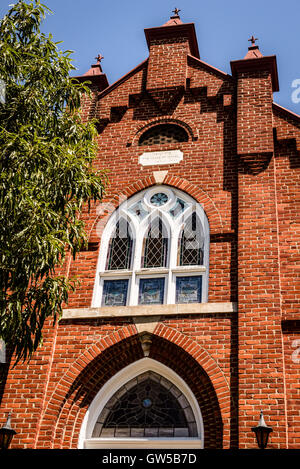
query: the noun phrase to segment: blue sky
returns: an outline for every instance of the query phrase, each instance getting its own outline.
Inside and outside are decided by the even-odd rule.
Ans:
[[[259,38],[258,44],[263,55],[277,55],[280,92],[274,93],[274,101],[300,115],[300,103],[293,102],[292,97],[293,90],[292,84],[296,79],[300,90],[299,32],[300,0],[264,0],[260,2],[241,0],[175,0],[114,0],[43,0],[54,13],[47,17],[43,25],[43,31],[52,33],[56,41],[64,41],[60,46],[63,50],[70,49],[74,51],[73,57],[74,63],[78,70],[76,74],[81,75],[90,68],[90,64],[95,62],[94,58],[99,52],[104,56],[102,66],[111,84],[149,56],[144,34],[144,28],[159,26],[168,20],[175,6],[181,9],[180,15],[183,22],[194,22],[196,29],[201,59],[230,74],[230,62],[244,57],[250,44],[247,40],[252,34]],[[6,13],[12,0],[0,0],[0,18]]]

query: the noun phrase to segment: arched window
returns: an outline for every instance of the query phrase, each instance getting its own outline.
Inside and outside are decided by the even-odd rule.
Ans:
[[[139,193],[122,203],[109,219],[102,236],[93,300],[93,307],[114,306],[208,302],[209,236],[209,225],[203,208],[191,197],[179,190],[162,185],[157,185]]]
[[[181,235],[180,240],[179,264],[182,266],[193,265],[203,265],[203,258],[204,238],[201,223],[196,214],[196,212],[193,212],[184,225]]]
[[[132,363],[118,372],[101,387],[91,403],[85,415],[79,437],[79,448],[175,448],[203,448],[204,438],[203,420],[197,399],[185,381],[169,367],[153,359],[146,357]]]
[[[117,224],[115,229],[111,237],[108,252],[106,270],[113,270],[130,269],[132,253],[132,238],[129,225],[127,221],[122,218]]]
[[[189,403],[186,398],[178,388],[168,380],[160,375],[152,371],[147,371],[133,378],[116,392],[107,403],[98,417],[92,433],[92,438],[113,438],[117,437],[130,438],[163,437],[167,438],[184,437],[194,437],[198,436],[196,423],[194,414]]]
[[[139,140],[139,145],[142,146],[147,145],[162,144],[171,143],[184,142],[188,141],[188,135],[184,128],[180,126],[173,124],[159,124],[149,129],[142,134]]]
[[[167,267],[168,243],[168,239],[167,234],[163,228],[163,224],[161,218],[157,217],[150,225],[147,235],[144,242],[144,253],[142,263],[143,267],[147,268],[162,267]]]

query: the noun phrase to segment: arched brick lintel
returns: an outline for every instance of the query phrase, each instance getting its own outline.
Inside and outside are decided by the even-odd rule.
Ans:
[[[86,410],[102,385],[115,373],[127,365],[143,357],[139,339],[135,326],[128,325],[103,338],[84,352],[71,366],[58,383],[55,390],[50,398],[41,423],[39,438],[35,448],[49,447],[49,433],[52,428],[51,448],[76,448],[80,430]],[[176,330],[160,323],[154,333],[150,357],[160,361],[170,367],[182,377],[192,389],[199,403],[204,419],[205,441],[205,447],[229,447],[229,438],[230,394],[228,384],[220,368],[208,352],[195,341]],[[219,433],[211,429],[219,426]]]
[[[162,118],[151,119],[140,125],[136,127],[134,135],[129,139],[129,143],[133,146],[137,146],[140,138],[143,133],[151,128],[161,124],[174,124],[183,128],[187,132],[189,139],[194,140],[196,136],[198,136],[197,128],[195,124],[190,125],[183,121],[178,119],[172,118],[168,118],[164,117]]]
[[[89,240],[99,239],[104,228],[109,218],[116,209],[127,199],[139,192],[156,184],[156,182],[153,175],[139,180],[128,186],[120,190],[120,192],[112,194],[111,197],[104,199],[100,205],[105,211],[100,210],[97,215],[91,228],[88,235]],[[167,174],[163,182],[162,183],[181,190],[194,198],[197,202],[201,204],[207,216],[210,228],[210,233],[214,235],[223,231],[223,223],[221,214],[211,197],[203,189],[183,178],[176,176]]]

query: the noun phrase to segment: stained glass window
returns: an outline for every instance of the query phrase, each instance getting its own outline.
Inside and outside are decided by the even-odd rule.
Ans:
[[[204,241],[200,222],[195,212],[188,218],[183,230],[180,241],[180,265],[203,265],[203,253]]]
[[[179,198],[177,198],[175,206],[171,209],[170,209],[169,213],[175,218],[184,211],[188,204]]]
[[[161,192],[153,195],[150,199],[151,204],[155,206],[161,206],[165,204],[168,200],[168,198],[167,194]]]
[[[141,202],[142,201],[139,201],[130,208],[129,207],[129,211],[133,213],[141,220],[145,218],[145,216],[147,216],[149,212],[147,211]]]
[[[168,244],[168,240],[167,235],[164,231],[162,222],[160,218],[156,218],[150,227],[145,243],[144,252],[143,267],[147,268],[160,267],[165,267],[167,264]]]
[[[163,304],[164,296],[164,288],[165,278],[149,278],[147,279],[140,279],[139,288],[139,304]]]
[[[132,238],[130,234],[128,222],[122,218],[117,224],[114,232],[111,238],[108,252],[107,263],[107,270],[111,270],[130,269],[132,252]]]
[[[197,427],[195,420],[194,414],[186,398],[176,386],[165,378],[152,371],[148,371],[134,378],[118,390],[108,402],[100,414],[95,425],[92,436],[93,437],[194,437],[198,436]]]
[[[125,306],[127,302],[128,283],[128,279],[123,280],[122,278],[117,280],[104,280],[103,289],[102,302],[102,306]]]
[[[201,303],[202,283],[202,276],[183,276],[176,278],[176,303]]]
[[[127,301],[127,305],[149,304],[176,303],[176,294],[183,298],[183,293],[178,293],[178,289],[187,287],[176,285],[176,275],[202,276],[202,301],[206,302],[208,298],[209,252],[209,224],[205,213],[201,205],[195,200],[179,189],[163,184],[156,184],[148,189],[144,189],[123,202],[113,214],[102,233],[98,269],[93,298],[93,306],[98,307],[103,303],[108,304],[119,304],[112,297],[117,294],[117,287],[113,293],[105,290],[106,298],[102,300],[104,280],[113,279],[129,279]],[[104,287],[112,289],[113,284]],[[119,300],[122,305],[124,300]]]

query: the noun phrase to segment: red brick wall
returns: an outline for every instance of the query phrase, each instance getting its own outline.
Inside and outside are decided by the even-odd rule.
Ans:
[[[276,197],[274,183],[274,161],[270,161],[269,167],[258,174],[253,175],[247,171],[243,174],[244,165],[241,169],[239,180],[238,274],[239,322],[239,401],[240,423],[240,447],[246,447],[253,442],[253,434],[250,429],[257,421],[259,408],[263,409],[268,418],[268,422],[274,429],[272,436],[272,447],[276,448],[286,444],[285,437],[285,403],[281,327],[281,306],[278,249],[278,241],[276,207]]]
[[[272,153],[274,148],[273,137],[272,112],[272,92],[271,75],[269,71],[259,70],[255,72],[251,71],[240,73],[238,78],[237,93],[237,149],[239,155],[262,153]]]
[[[272,107],[271,80],[265,73],[257,72],[252,80],[244,76],[238,81],[187,55],[185,39],[175,43],[153,44],[150,49],[151,62],[146,61],[110,88],[83,103],[83,119],[98,118],[99,152],[94,167],[107,170],[110,182],[103,203],[108,203],[107,212],[101,212],[103,205],[93,204],[83,214],[90,242],[99,244],[106,217],[120,204],[120,196],[128,197],[156,183],[152,171],[168,170],[164,183],[185,191],[201,203],[208,217],[210,228],[209,302],[238,301],[238,313],[162,318],[155,331],[151,356],[174,369],[194,391],[203,412],[206,447],[234,447],[249,448],[257,446],[250,427],[257,424],[260,408],[264,410],[266,422],[274,427],[270,444],[272,448],[299,447],[299,388],[296,377],[299,372],[299,364],[292,360],[291,343],[299,337],[299,328],[291,326],[298,313],[299,297],[299,271],[295,265],[299,257],[299,145],[300,139],[299,120]],[[143,355],[132,319],[116,319],[64,320],[54,330],[50,325],[45,330],[44,344],[29,365],[19,365],[8,372],[3,366],[1,413],[1,423],[5,418],[5,412],[12,409],[17,434],[12,445],[17,448],[76,447],[84,415],[91,401],[102,385],[117,371]],[[94,248],[80,253],[75,261],[65,263],[68,275],[79,279],[81,284],[70,298],[69,308],[90,307],[99,250],[94,243]],[[138,140],[144,129],[156,124],[169,121],[186,127],[190,141],[182,143],[139,147]],[[138,157],[143,151],[180,149],[185,156],[179,164],[144,167],[138,164]],[[152,88],[182,83],[184,69],[187,77],[186,89],[168,96],[163,92],[147,93],[147,78]],[[162,64],[155,83],[155,65]],[[274,126],[275,156],[272,154]],[[258,139],[250,138],[255,130]],[[237,151],[238,137],[241,145]],[[178,55],[172,59],[175,49]],[[172,82],[166,80],[172,75]]]
[[[179,37],[181,38],[159,39],[151,41],[149,53],[149,64],[147,74],[147,90],[164,88],[178,86],[185,86],[187,63],[187,55],[189,51],[188,37]],[[168,74],[164,73],[168,69]]]
[[[300,445],[300,393],[299,378],[300,356],[300,325],[299,321],[287,321],[283,323],[284,354],[285,358],[285,375],[287,402],[286,401],[287,409],[287,417],[288,439],[289,449],[299,449]]]

